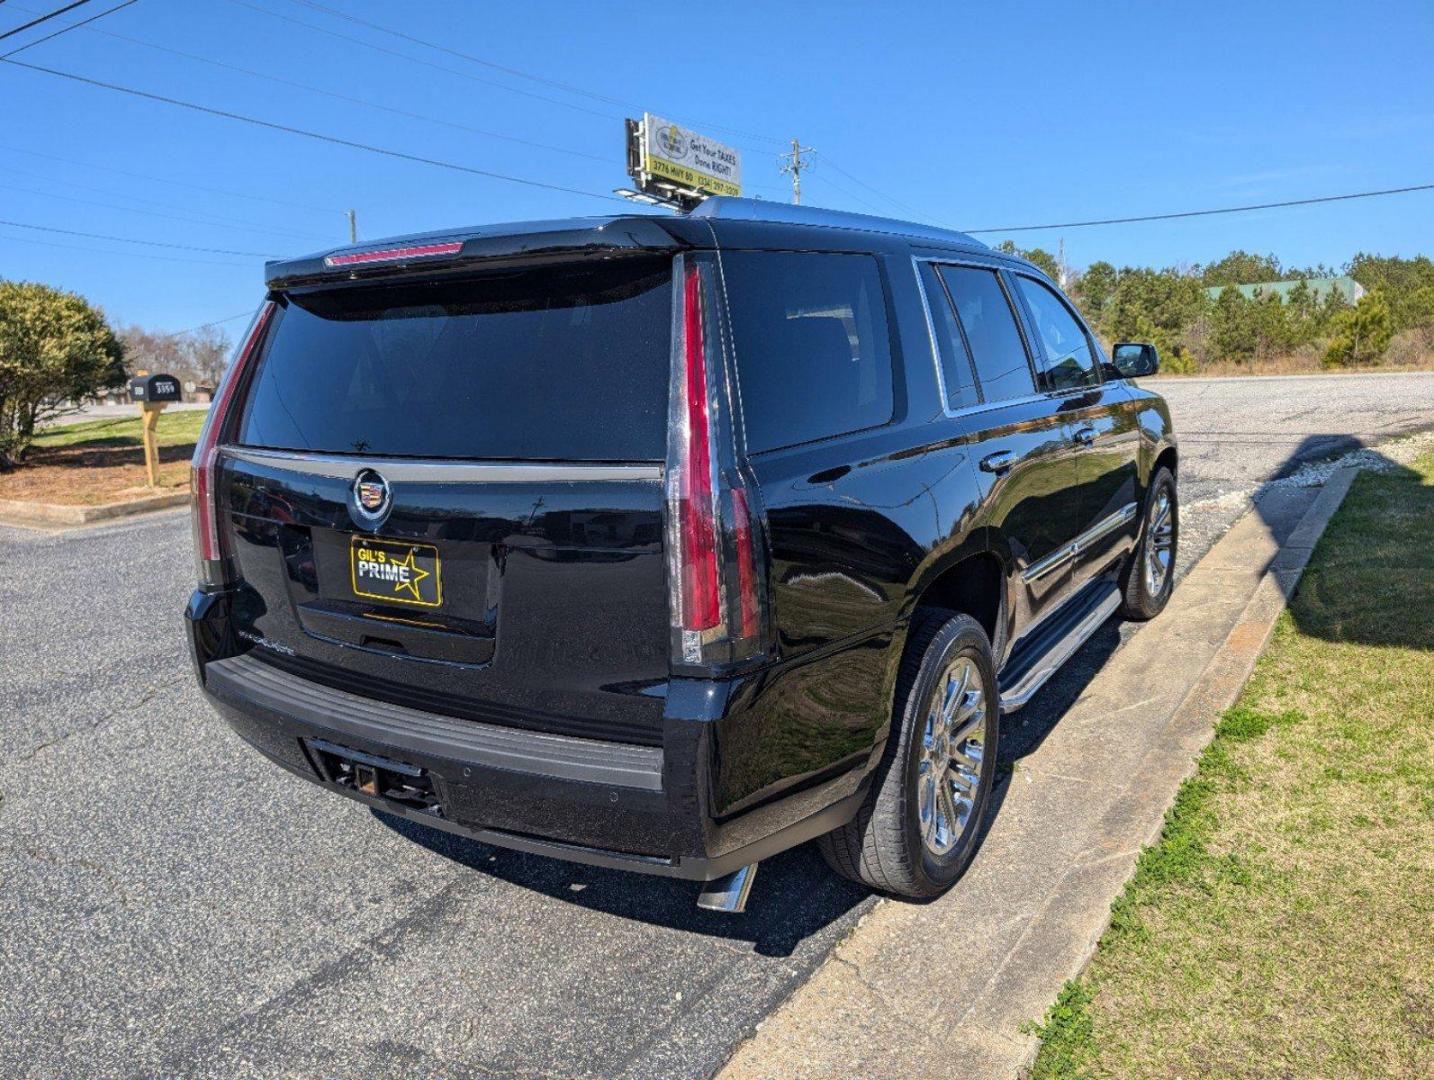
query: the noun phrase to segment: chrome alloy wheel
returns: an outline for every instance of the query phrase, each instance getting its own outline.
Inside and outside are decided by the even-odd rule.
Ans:
[[[934,855],[943,856],[950,852],[970,823],[979,788],[986,737],[988,706],[977,665],[970,657],[959,656],[947,668],[937,685],[924,721],[918,766],[918,822],[925,847]]]
[[[1152,598],[1160,596],[1170,572],[1174,545],[1174,508],[1171,491],[1168,486],[1162,486],[1152,503],[1148,516],[1145,539],[1144,569],[1146,592]]]

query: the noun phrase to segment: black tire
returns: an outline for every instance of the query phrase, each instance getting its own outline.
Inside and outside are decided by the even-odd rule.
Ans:
[[[1121,613],[1126,619],[1145,620],[1153,618],[1164,609],[1173,590],[1174,566],[1178,548],[1179,512],[1175,477],[1168,468],[1162,466],[1156,470],[1148,489],[1145,505],[1142,509],[1141,526],[1136,545],[1123,572],[1121,584],[1123,595]],[[1163,558],[1163,571],[1153,587],[1150,559]],[[1168,514],[1162,517],[1162,498],[1168,499]]]
[[[867,798],[851,822],[818,839],[819,848],[829,865],[839,874],[884,893],[920,900],[940,895],[960,877],[977,849],[995,776],[1000,714],[994,660],[986,633],[971,616],[929,608],[918,612],[913,622],[898,680],[892,730]],[[977,679],[984,713],[984,729],[979,747],[971,739],[957,740],[953,749],[948,732],[928,741],[926,728],[939,690],[962,701],[951,713],[957,720],[964,715]],[[955,813],[941,812],[926,840],[921,815],[923,804],[936,806],[934,793],[948,779],[963,796],[971,779],[977,779],[971,798],[939,804]],[[949,772],[935,773],[931,762],[949,752]],[[943,834],[940,825],[949,816],[959,821],[964,809],[964,824]],[[953,726],[972,732],[972,719]],[[936,851],[948,840],[949,850]]]

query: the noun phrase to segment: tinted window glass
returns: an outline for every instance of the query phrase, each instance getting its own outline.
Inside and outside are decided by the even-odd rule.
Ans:
[[[975,389],[969,355],[952,311],[947,293],[931,264],[921,263],[920,271],[934,330],[947,407],[951,409],[963,408],[977,403],[978,397]]]
[[[991,401],[1027,396],[1034,392],[1034,385],[1024,344],[1008,299],[995,271],[977,268],[949,266],[942,268],[941,275],[947,284],[973,357],[983,399]]]
[[[1016,274],[1016,280],[1031,310],[1040,344],[1044,353],[1042,366],[1051,390],[1061,390],[1085,386],[1100,382],[1098,367],[1085,332],[1063,301],[1047,286],[1032,278]]]
[[[671,326],[671,263],[646,261],[492,274],[460,281],[342,289],[291,297],[260,367],[241,422],[240,442],[261,447],[399,456],[600,460],[659,460],[664,457]]]
[[[722,256],[748,449],[757,452],[877,426],[890,421],[893,410],[893,377],[883,289],[875,258],[857,255],[733,252]]]

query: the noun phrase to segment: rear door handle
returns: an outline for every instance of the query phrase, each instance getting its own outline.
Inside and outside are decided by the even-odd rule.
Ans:
[[[988,455],[982,459],[979,464],[980,468],[985,471],[998,474],[1008,471],[1013,465],[1013,453],[1008,450],[1001,450]]]
[[[1097,429],[1092,426],[1085,426],[1074,431],[1074,439],[1081,444],[1085,446],[1089,446],[1093,444],[1097,436]]]

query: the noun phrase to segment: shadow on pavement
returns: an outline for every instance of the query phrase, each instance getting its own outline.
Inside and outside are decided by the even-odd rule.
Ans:
[[[695,907],[699,883],[589,866],[499,848],[429,828],[376,810],[372,814],[386,827],[444,857],[498,879],[580,907],[682,931],[752,943],[758,955],[788,957],[803,939],[818,932],[868,898],[867,891],[832,874],[811,843],[762,861],[745,914],[734,916],[714,913]]]
[[[1024,709],[1006,718],[1003,726],[1000,759],[1001,784],[993,793],[991,820],[998,813],[1014,763],[1035,751],[1100,672],[1134,625],[1116,617],[1106,622]],[[1304,466],[1327,461],[1355,450],[1368,449],[1359,438],[1339,435],[1308,435],[1269,479],[1252,494],[1253,506],[1273,535],[1283,544],[1298,525],[1303,514],[1318,493],[1318,487],[1297,487],[1282,482]],[[1398,584],[1370,582],[1371,594],[1381,598],[1370,607],[1371,631],[1378,625],[1378,605],[1392,601]],[[1372,450],[1369,456],[1383,463],[1385,475],[1394,474],[1418,480],[1417,474]],[[1177,588],[1190,564],[1177,567]],[[1434,489],[1416,486],[1412,487],[1434,500]],[[1302,582],[1301,590],[1316,588],[1313,582]],[[1257,569],[1262,573],[1269,568],[1268,564]]]
[[[762,862],[746,914],[733,917],[706,912],[695,907],[698,885],[690,882],[572,864],[481,844],[373,811],[382,824],[445,857],[508,882],[588,909],[693,933],[752,942],[759,955],[788,956],[804,940],[870,897],[868,891],[833,875],[811,843]],[[1015,763],[1036,750],[1122,645],[1124,623],[1117,616],[1104,624],[1026,708],[1004,720],[996,785],[982,833],[983,840],[1007,796]],[[1362,448],[1357,439],[1319,434],[1305,439],[1270,481],[1253,494],[1254,508],[1278,540],[1284,544],[1317,494],[1317,489],[1276,483],[1304,465]],[[1340,639],[1395,644],[1381,639],[1380,607],[1395,600],[1400,583],[1369,581],[1368,619],[1324,629]],[[1415,472],[1384,459],[1389,470],[1411,479],[1409,499],[1419,499],[1423,514],[1434,512],[1434,487],[1419,484]],[[1396,643],[1434,649],[1434,620],[1425,620],[1426,640]],[[1301,613],[1318,612],[1318,605],[1300,604]],[[1317,580],[1307,587],[1318,591]]]
[[[1434,651],[1434,545],[1434,485],[1413,469],[1394,465],[1377,485],[1356,483],[1345,500],[1340,518],[1321,540],[1319,563],[1308,568],[1289,610],[1301,634],[1332,642]]]

